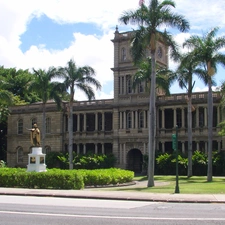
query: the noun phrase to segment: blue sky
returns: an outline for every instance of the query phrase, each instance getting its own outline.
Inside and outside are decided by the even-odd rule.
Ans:
[[[96,0],[79,1],[76,5],[74,0],[19,0],[0,0],[0,20],[4,22],[0,22],[0,64],[7,68],[12,67],[26,69],[39,68],[46,69],[51,66],[65,66],[69,59],[73,58],[78,66],[90,65],[96,70],[96,77],[102,84],[102,91],[96,92],[96,99],[102,99],[113,98],[113,74],[110,68],[113,68],[113,44],[110,39],[113,39],[116,25],[118,25],[120,32],[133,29],[130,25],[126,26],[119,24],[118,19],[123,11],[137,8],[139,0],[125,0],[118,2],[114,1]],[[224,0],[200,0],[196,1],[184,0],[175,0],[176,4],[175,11],[185,16],[190,23],[192,29],[187,33],[182,33],[172,30],[175,38],[180,44],[192,34],[201,34],[216,26],[220,26],[220,31],[217,35],[225,35],[225,7]],[[215,77],[218,86],[224,78],[224,69],[221,67]],[[196,78],[196,84],[194,91],[208,90],[197,78]],[[172,93],[184,92],[184,90],[180,90],[175,83],[171,89]],[[78,100],[85,100],[83,94],[78,92],[74,97]],[[170,60],[170,68],[174,68],[177,66]],[[146,5],[149,2],[145,0]]]

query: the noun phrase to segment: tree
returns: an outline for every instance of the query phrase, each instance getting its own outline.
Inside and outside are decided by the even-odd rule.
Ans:
[[[42,145],[44,149],[45,147],[46,126],[46,104],[48,100],[54,100],[59,108],[60,108],[61,98],[63,94],[65,91],[64,85],[62,85],[62,83],[56,81],[54,82],[51,80],[57,76],[57,69],[53,67],[50,67],[47,71],[42,69],[37,70],[33,69],[34,74],[34,80],[31,81],[29,85],[29,90],[35,92],[41,100],[43,105],[43,109],[42,128]]]
[[[27,70],[23,70],[21,69],[17,70],[16,68],[8,68],[0,67],[0,69],[1,85],[2,89],[6,90],[12,93],[14,97],[16,102],[32,103],[40,100],[37,95],[33,92],[27,92],[27,89],[29,84],[34,78],[31,73]]]
[[[132,54],[135,62],[139,61],[144,57],[146,48],[149,48],[151,53],[151,62],[152,66],[151,77],[151,83],[149,103],[149,137],[148,152],[149,156],[148,169],[148,187],[154,186],[154,171],[155,153],[156,121],[155,103],[156,99],[155,95],[156,77],[156,44],[158,40],[161,41],[170,48],[171,56],[175,59],[177,58],[176,49],[176,45],[171,36],[166,30],[164,32],[160,32],[159,29],[162,26],[168,26],[177,28],[181,31],[185,31],[189,29],[189,24],[187,20],[182,16],[171,11],[171,8],[175,8],[175,2],[171,0],[165,0],[161,2],[157,0],[150,0],[149,6],[142,4],[137,10],[133,11],[125,11],[119,19],[121,22],[127,25],[129,23],[138,25],[138,29],[134,31],[134,35],[132,39]]]
[[[94,79],[95,73],[95,72],[93,68],[89,66],[79,67],[75,64],[75,62],[71,59],[67,64],[67,66],[63,68],[63,67],[59,68],[59,73],[63,78],[64,76],[64,84],[67,90],[69,91],[70,95],[68,111],[68,122],[69,140],[69,144],[68,148],[69,154],[69,169],[73,169],[73,115],[73,106],[75,91],[76,89],[79,90],[83,91],[90,101],[91,100],[95,98],[95,96],[94,91],[92,87],[93,86],[97,88],[95,89],[101,89],[101,85],[98,80]]]
[[[192,55],[192,54],[187,53],[180,56],[180,64],[175,72],[179,86],[183,89],[184,87],[187,91],[188,98],[187,100],[188,108],[187,112],[188,134],[188,167],[187,176],[190,177],[192,176],[192,147],[192,113],[193,109],[192,102],[192,94],[195,83],[194,81],[193,83],[193,75],[197,75],[197,76],[201,81],[202,79],[206,85],[207,81],[207,80],[205,72],[200,68],[198,68],[198,62],[195,61]]]
[[[185,41],[184,46],[186,46],[192,50],[192,54],[195,61],[199,63],[199,65],[204,69],[207,74],[208,92],[208,162],[207,177],[207,181],[212,181],[212,144],[213,132],[212,128],[213,122],[213,103],[212,88],[213,76],[216,72],[219,64],[225,67],[225,55],[220,52],[225,46],[225,37],[215,37],[219,29],[217,26],[205,34],[201,36],[194,35]]]
[[[146,60],[142,61],[138,64],[138,69],[133,78],[133,88],[134,88],[138,85],[144,86],[143,85],[144,82],[145,86],[145,92],[150,92],[151,77],[149,75],[151,72],[151,58],[148,57]],[[170,93],[170,87],[175,80],[176,78],[175,74],[170,70],[166,69],[168,68],[163,68],[158,66],[157,68],[156,66],[156,88],[157,90],[161,89],[167,95],[171,94]]]

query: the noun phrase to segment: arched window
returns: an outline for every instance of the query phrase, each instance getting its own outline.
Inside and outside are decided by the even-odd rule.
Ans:
[[[123,47],[121,50],[121,60],[124,61],[126,60],[126,49]]]
[[[139,128],[143,128],[144,126],[144,112],[143,111],[139,113]]]
[[[127,115],[127,129],[130,129],[132,126],[132,119],[131,112],[128,112]]]
[[[142,81],[139,85],[139,93],[143,93],[144,91],[144,86]]]
[[[46,118],[46,133],[51,133],[51,118]]]
[[[23,119],[19,119],[17,123],[17,134],[23,134]]]
[[[132,82],[131,77],[129,74],[126,78],[127,84],[127,93],[132,93]]]
[[[17,163],[23,163],[23,148],[20,146],[18,146],[16,150],[17,154]]]

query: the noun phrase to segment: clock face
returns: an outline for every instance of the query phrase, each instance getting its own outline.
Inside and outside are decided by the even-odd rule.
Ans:
[[[161,47],[158,47],[157,54],[158,57],[161,58],[162,58],[163,54],[162,49]]]

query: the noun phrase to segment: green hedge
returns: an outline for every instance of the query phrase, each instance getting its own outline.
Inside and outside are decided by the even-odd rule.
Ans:
[[[52,189],[76,189],[78,190],[84,188],[84,186],[93,186],[115,184],[119,183],[123,183],[132,181],[134,174],[132,171],[128,171],[114,168],[108,169],[86,170],[67,170],[53,169],[49,169],[45,172],[27,172],[26,169],[18,168],[0,168],[0,187],[12,187],[29,188]]]

